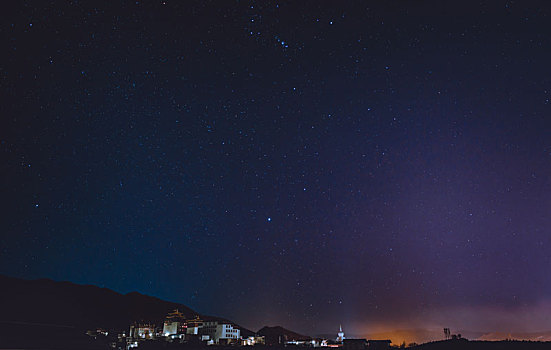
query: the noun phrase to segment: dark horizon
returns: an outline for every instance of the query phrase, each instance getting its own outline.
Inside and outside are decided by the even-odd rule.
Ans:
[[[550,5],[540,1],[397,2],[249,1],[94,1],[48,2],[33,0],[6,5],[0,31],[5,53],[0,58],[0,209],[1,235],[0,274],[24,278],[48,278],[102,286],[121,292],[135,291],[190,306],[206,314],[221,315],[255,329],[265,324],[280,325],[304,334],[333,333],[341,323],[348,333],[359,335],[405,329],[479,329],[507,333],[551,330],[551,283],[549,279],[551,235],[551,50]]]
[[[207,315],[186,305],[176,303],[169,300],[163,300],[134,291],[123,293],[94,285],[77,284],[70,281],[55,281],[47,278],[28,280],[4,275],[0,275],[0,279],[4,288],[0,294],[5,302],[2,306],[4,317],[0,318],[0,322],[11,327],[25,325],[36,327],[43,333],[49,327],[68,329],[79,329],[74,335],[97,327],[116,332],[125,331],[129,326],[139,324],[153,324],[159,327],[169,312],[177,309],[185,315],[188,320],[197,317],[206,320],[225,320],[240,327],[242,334],[258,334],[266,328],[277,328],[282,327],[292,333],[296,333],[285,325],[266,324],[258,328],[246,328],[237,320],[229,320],[223,315]],[[444,341],[445,337],[441,328],[425,329],[413,328],[358,334],[345,333],[346,339],[390,339],[394,345],[415,343],[420,344]],[[551,329],[540,332],[511,333],[480,330],[452,329],[450,334],[463,340],[485,342],[500,342],[505,340],[545,342],[551,342]],[[330,339],[335,339],[337,332],[319,333],[297,334],[295,336]],[[92,310],[96,310],[92,318],[84,316]],[[113,292],[121,299],[114,303]],[[71,295],[68,304],[66,298]],[[24,301],[31,298],[32,302]]]

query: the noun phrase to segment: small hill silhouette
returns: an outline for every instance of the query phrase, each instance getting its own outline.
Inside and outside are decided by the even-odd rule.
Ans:
[[[280,344],[285,341],[297,340],[301,341],[302,340],[310,340],[311,337],[303,335],[297,333],[284,328],[280,326],[265,326],[256,333],[261,336],[264,336],[266,340],[266,344],[271,345]]]

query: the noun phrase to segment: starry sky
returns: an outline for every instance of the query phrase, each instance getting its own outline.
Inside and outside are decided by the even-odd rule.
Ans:
[[[349,333],[362,335],[377,331],[422,328],[489,331],[551,330],[551,101],[551,10],[545,1],[393,1],[383,5],[378,1],[125,1],[24,1],[15,1],[2,10],[0,70],[0,273],[23,278],[49,278],[103,286],[122,292],[137,291],[187,305],[203,313],[224,316],[252,329],[278,324],[306,334],[336,333],[340,322]]]

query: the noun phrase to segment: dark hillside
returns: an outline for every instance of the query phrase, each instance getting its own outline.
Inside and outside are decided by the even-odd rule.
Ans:
[[[137,321],[151,322],[159,324],[170,311],[177,309],[190,319],[199,314],[185,305],[166,301],[153,297],[134,292],[123,294],[108,289],[90,285],[80,285],[69,282],[58,282],[47,279],[33,280],[24,280],[0,275],[0,322],[11,323],[27,323],[57,326],[66,326],[79,329],[88,329],[103,328],[113,330],[127,330],[130,325]],[[199,315],[204,319],[228,320],[218,317]],[[243,334],[253,334],[249,330],[242,328]]]

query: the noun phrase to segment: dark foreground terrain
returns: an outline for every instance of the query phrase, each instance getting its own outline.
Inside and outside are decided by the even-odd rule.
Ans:
[[[52,350],[100,350],[114,349],[109,345],[117,339],[113,337],[99,337],[95,339],[85,334],[84,330],[68,327],[19,323],[14,324],[6,323],[0,323],[0,350],[7,349]],[[551,349],[551,342],[511,341],[470,341],[463,339],[459,340],[440,341],[423,344],[407,348],[414,350],[536,350]],[[179,344],[162,341],[148,341],[140,344],[137,350],[237,350],[239,347],[208,346],[197,344]],[[306,349],[305,347],[287,346],[254,346],[258,350],[279,350]],[[250,347],[240,347],[244,350]]]
[[[121,331],[127,330],[134,321],[143,320],[160,324],[168,312],[176,308],[191,316],[198,313],[184,305],[169,302],[137,293],[120,294],[110,290],[93,286],[84,286],[66,282],[57,282],[49,280],[23,280],[0,275],[0,349],[83,350],[112,349],[111,344],[117,341],[115,331],[107,337],[94,338],[86,335],[86,331],[101,328]],[[411,347],[408,349],[425,350],[529,350],[551,349],[551,342],[509,341],[470,341],[463,339],[432,342]],[[237,347],[209,347],[199,344],[178,344],[161,341],[150,341],[139,344],[138,350],[175,349],[207,349],[212,350],[235,349]],[[256,333],[265,336],[268,343],[284,334],[289,339],[306,339],[307,337],[280,327],[264,327]],[[254,334],[247,329],[240,327],[244,336]],[[258,348],[275,349],[283,347],[264,346]],[[206,319],[220,319],[210,316],[200,316]],[[292,349],[297,347],[289,346],[284,349]]]
[[[551,342],[518,341],[471,341],[464,339],[459,339],[457,340],[453,340],[432,342],[423,344],[408,348],[408,349],[421,350],[524,350],[522,349],[531,350],[542,350],[544,349],[551,350]]]
[[[85,334],[85,330],[72,327],[19,322],[14,323],[4,322],[0,322],[0,349],[65,349],[84,350],[107,349],[106,343],[99,342]]]

